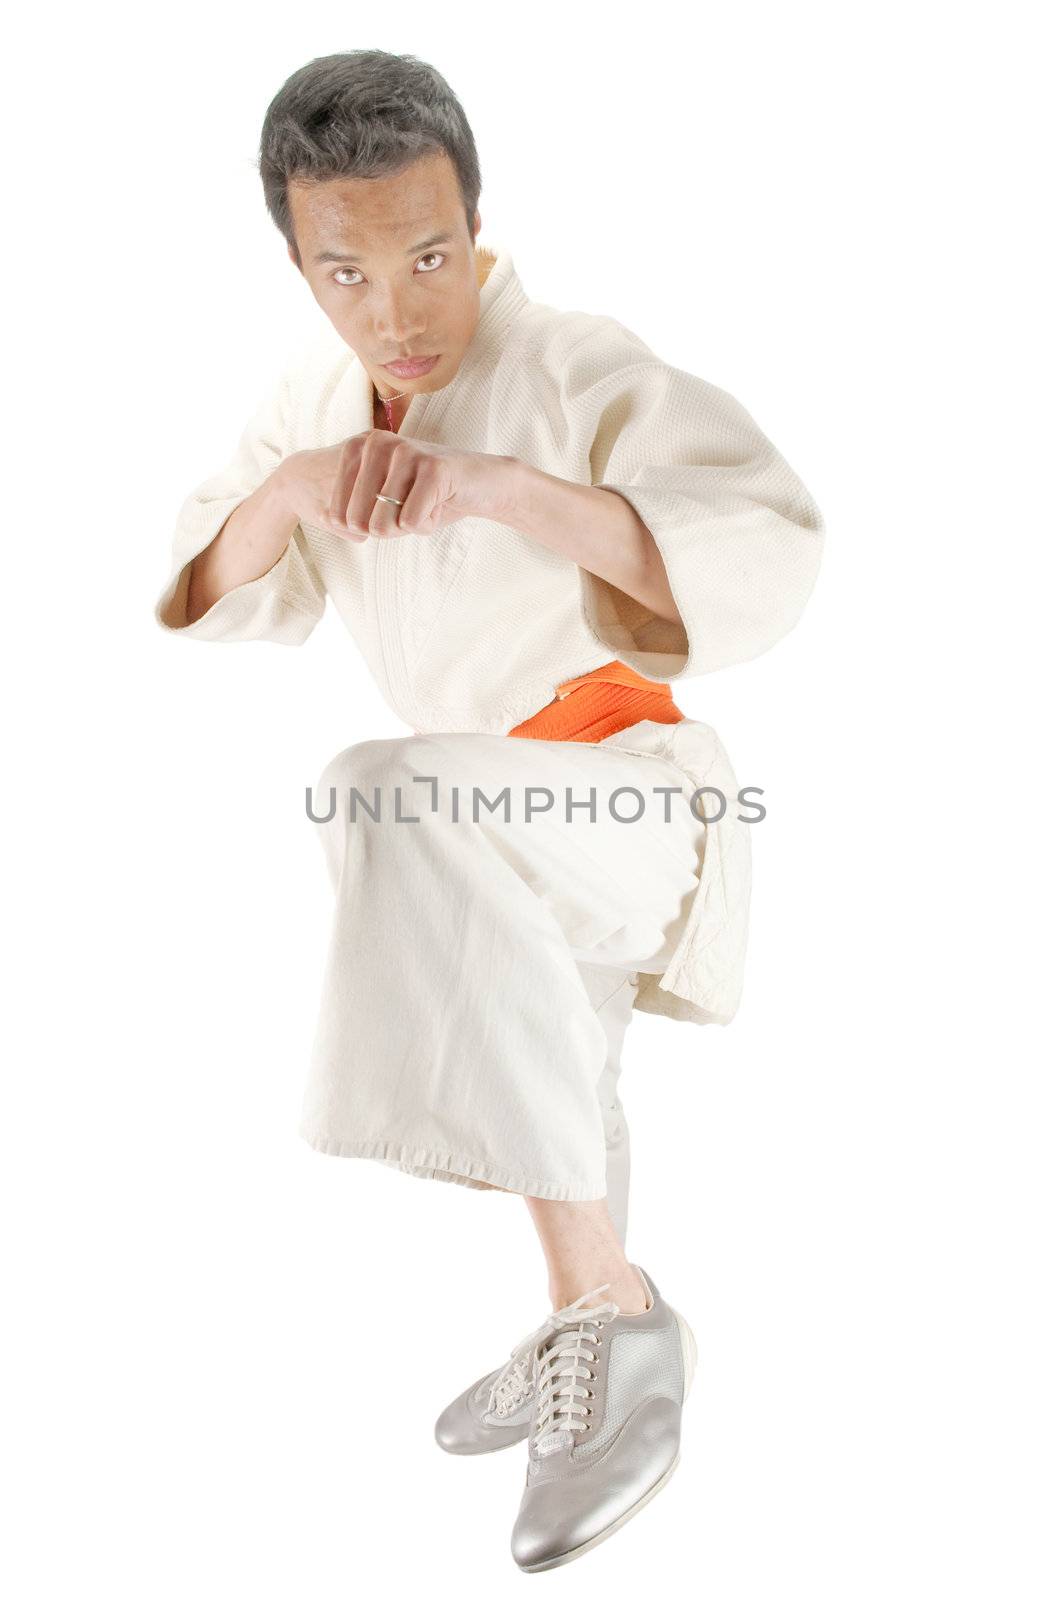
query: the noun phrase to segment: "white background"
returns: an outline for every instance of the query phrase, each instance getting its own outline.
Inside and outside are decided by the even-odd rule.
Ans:
[[[1057,709],[1050,654],[1059,614],[1059,397],[1056,74],[1041,6],[538,6],[517,14],[406,2],[398,6],[35,9],[5,82],[8,457],[4,555],[9,1042],[4,1080],[6,1564],[12,1596],[336,1598],[357,1591],[524,1593],[508,1544],[525,1473],[522,1449],[465,1461],[442,1454],[431,1433],[439,1409],[535,1325],[548,1308],[543,1264],[523,1202],[313,1153],[295,1131],[328,928],[329,884],[302,796],[333,752],[360,738],[401,736],[332,609],[302,650],[178,641],[153,622],[177,504],[227,458],[263,386],[322,317],[265,212],[254,160],[264,107],[287,75],[313,56],[365,46],[416,53],[442,70],[463,102],[481,148],[483,242],[504,242],[532,299],[617,316],[667,358],[736,394],[807,483],[829,523],[823,576],[797,629],[763,658],[678,686],[677,703],[719,729],[742,782],[765,786],[770,816],[755,834],[754,924],[743,1007],[729,1028],[693,1028],[637,1013],[621,1079],[635,1157],[629,1249],[691,1322],[701,1346],[678,1472],[663,1496],[586,1559],[539,1579],[558,1593],[640,1594],[665,1584],[730,1599],[1059,1596],[1060,1395]]]

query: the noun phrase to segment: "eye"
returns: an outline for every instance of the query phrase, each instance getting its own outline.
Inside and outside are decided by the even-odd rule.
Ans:
[[[341,279],[340,274],[345,273],[358,273],[358,269],[352,268],[339,268],[333,275],[333,280],[340,284],[340,286],[355,286],[348,281]],[[362,276],[358,274],[359,278]]]
[[[440,252],[432,251],[421,257],[420,261],[435,259],[437,263],[442,264],[446,258]],[[431,271],[439,270],[438,266],[428,269]]]

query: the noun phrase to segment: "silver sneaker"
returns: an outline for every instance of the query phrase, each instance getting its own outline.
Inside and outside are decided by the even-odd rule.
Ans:
[[[523,1572],[543,1571],[579,1557],[619,1529],[666,1484],[678,1464],[682,1407],[692,1381],[697,1355],[693,1334],[684,1319],[662,1299],[651,1277],[635,1266],[647,1289],[648,1308],[640,1313],[621,1313],[616,1303],[596,1299],[609,1285],[603,1284],[552,1315],[553,1327],[514,1349],[512,1360],[530,1353],[535,1416],[528,1434],[528,1463],[524,1492],[511,1537],[512,1556]]]

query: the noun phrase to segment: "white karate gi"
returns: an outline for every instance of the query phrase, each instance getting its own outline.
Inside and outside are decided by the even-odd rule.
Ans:
[[[518,740],[504,734],[552,699],[556,685],[617,658],[653,680],[672,683],[760,654],[792,627],[812,590],[820,560],[824,520],[804,485],[746,411],[728,392],[666,363],[612,317],[558,310],[527,299],[507,250],[477,247],[484,280],[479,322],[455,378],[441,390],[413,396],[399,433],[455,447],[515,456],[557,477],[616,489],[633,504],[658,543],[682,622],[668,623],[600,578],[503,524],[467,517],[432,535],[354,543],[302,523],[272,570],[224,596],[192,625],[183,624],[189,566],[237,506],[290,451],[329,446],[373,426],[371,380],[352,350],[330,329],[296,358],[248,424],[228,465],[194,489],[179,511],[168,580],[154,607],[158,624],[182,638],[302,644],[332,600],[395,714],[432,746],[402,739],[348,747],[335,769],[405,770],[412,755],[479,772],[472,781],[490,793],[538,757],[551,763],[553,778],[591,766],[607,781],[716,787],[730,799],[721,821],[645,826],[467,828],[443,823],[444,858],[399,836],[443,837],[428,824],[356,824],[341,833],[361,870],[338,873],[337,919],[302,1128],[320,1148],[385,1147],[377,1157],[466,1183],[508,1173],[525,1192],[590,1197],[603,1193],[603,1157],[593,1084],[603,1047],[586,973],[635,971],[634,1007],[685,1021],[727,1023],[741,996],[749,897],[750,825],[740,819],[733,771],[715,731],[704,722],[640,723],[596,745]],[[380,907],[392,941],[408,926],[396,906],[451,915],[471,965],[436,936],[422,968],[407,945],[398,968],[373,943],[365,906]],[[402,863],[415,872],[421,898],[406,905]],[[659,871],[648,880],[633,842],[641,838]],[[477,906],[498,942],[475,931]],[[399,970],[410,985],[404,1001],[394,986]]]

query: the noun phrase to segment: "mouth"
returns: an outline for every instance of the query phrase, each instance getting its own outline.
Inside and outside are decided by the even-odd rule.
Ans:
[[[402,359],[384,365],[384,370],[398,378],[414,378],[424,375],[431,370],[439,360],[439,355]]]

